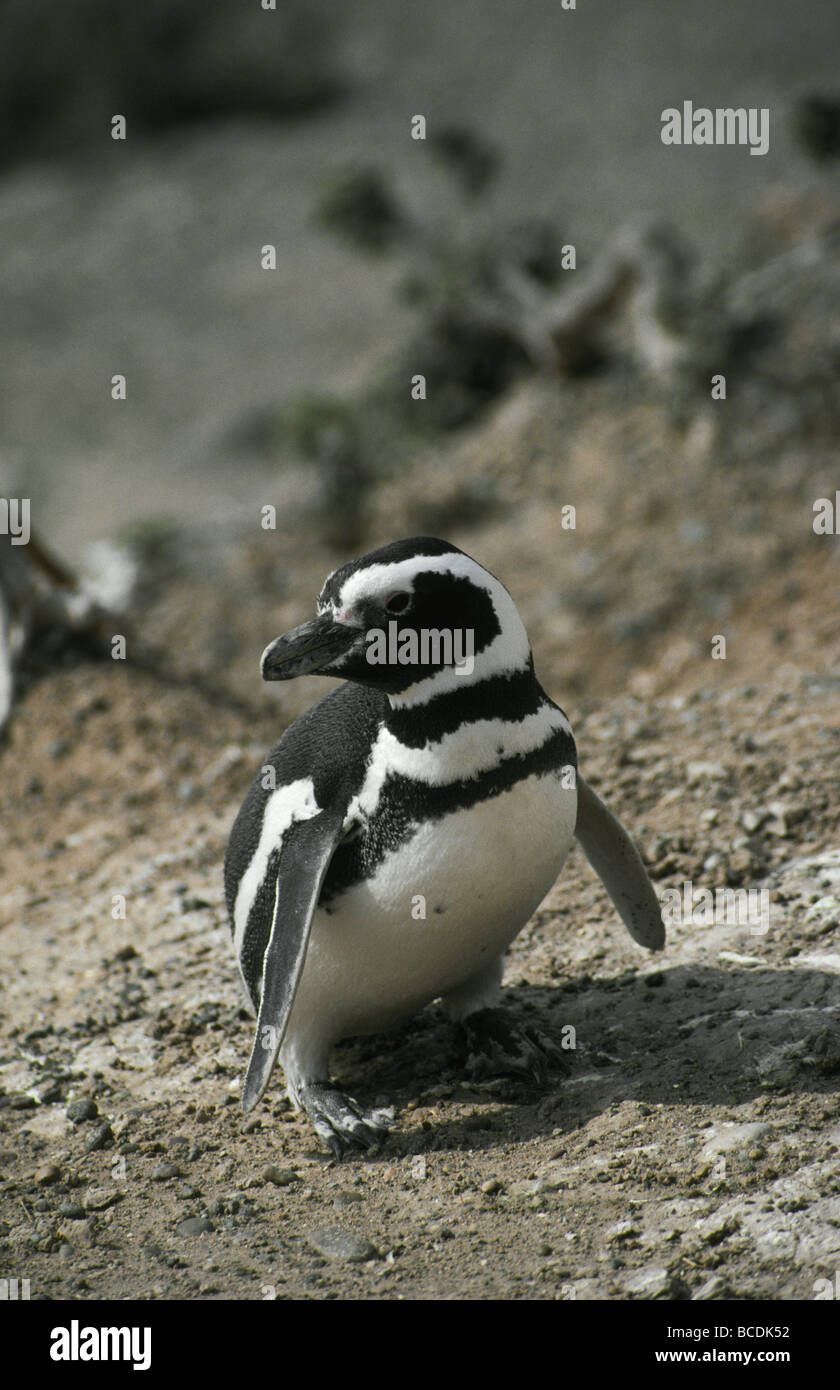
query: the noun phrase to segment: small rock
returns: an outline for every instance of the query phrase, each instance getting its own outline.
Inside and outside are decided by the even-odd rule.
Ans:
[[[618,1242],[637,1238],[640,1234],[639,1229],[629,1220],[624,1220],[607,1229],[604,1237],[607,1243]]]
[[[500,1191],[503,1185],[499,1179],[495,1178],[491,1178],[482,1183],[480,1190],[486,1195],[492,1195]]]
[[[122,1200],[123,1193],[117,1187],[91,1187],[85,1195],[85,1206],[88,1212],[105,1210]]]
[[[179,1223],[176,1228],[176,1234],[188,1237],[196,1236],[215,1231],[214,1223],[208,1218],[202,1217],[192,1217],[184,1220]]]
[[[336,1192],[333,1199],[333,1205],[335,1209],[340,1210],[355,1206],[362,1202],[362,1195],[352,1190],[343,1189]]]
[[[10,1109],[17,1110],[24,1110],[36,1108],[37,1102],[35,1098],[25,1093],[19,1093],[11,1096],[7,1102]]]
[[[78,1203],[66,1202],[59,1205],[58,1210],[58,1215],[63,1218],[70,1220],[83,1220],[86,1216],[85,1207]]]
[[[41,1185],[49,1185],[59,1180],[60,1176],[60,1169],[56,1164],[52,1163],[43,1166],[36,1170],[34,1177],[35,1182]]]
[[[755,956],[748,956],[734,952],[728,951],[720,951],[718,954],[718,959],[727,963],[750,968],[758,966],[764,963],[761,957]]]
[[[166,1181],[178,1177],[182,1175],[182,1171],[178,1163],[166,1162],[156,1166],[152,1171],[151,1175],[152,1181]]]
[[[266,1181],[279,1187],[288,1186],[300,1180],[297,1174],[294,1170],[286,1168],[282,1168],[274,1164],[270,1164],[262,1171],[262,1178]]]
[[[693,761],[688,763],[686,771],[688,786],[693,787],[704,781],[721,780],[727,776],[726,768],[723,763],[712,761]]]
[[[720,1154],[746,1148],[765,1135],[770,1128],[767,1123],[756,1122],[743,1124],[723,1125],[715,1128],[711,1136],[707,1138],[701,1151],[701,1158],[713,1158]]]
[[[755,875],[759,867],[759,862],[748,849],[741,847],[733,847],[733,852],[728,856],[727,871],[727,881],[729,885],[736,886],[742,883],[744,879]]]
[[[543,1165],[540,1170],[540,1174],[543,1190],[551,1192],[568,1189],[569,1185],[569,1174],[563,1162],[554,1161]]]
[[[90,1098],[81,1098],[68,1103],[66,1109],[66,1116],[71,1122],[77,1125],[85,1121],[95,1118],[99,1114],[96,1102]]]
[[[543,1192],[550,1190],[546,1182],[542,1177],[514,1181],[509,1188],[510,1195],[515,1196],[536,1196]]]
[[[87,1138],[84,1147],[86,1152],[92,1152],[97,1151],[109,1145],[115,1139],[110,1124],[106,1122],[96,1127]]]
[[[372,1258],[377,1254],[375,1248],[367,1239],[337,1228],[326,1227],[316,1229],[309,1234],[308,1241],[311,1247],[326,1258],[332,1260],[353,1263],[360,1263]]]
[[[730,1288],[722,1277],[715,1275],[705,1282],[692,1297],[692,1301],[711,1301],[721,1299],[729,1299],[731,1295]]]
[[[715,1246],[737,1231],[740,1223],[735,1216],[727,1217],[716,1213],[708,1219],[697,1224],[702,1241],[706,1244]]]
[[[648,1266],[636,1271],[625,1283],[624,1287],[628,1295],[635,1298],[652,1300],[669,1298],[673,1290],[672,1278],[665,1268],[654,1266]]]

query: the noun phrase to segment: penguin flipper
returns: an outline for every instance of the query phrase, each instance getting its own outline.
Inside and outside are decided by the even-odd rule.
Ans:
[[[602,882],[633,939],[650,950],[661,950],[666,942],[660,903],[635,845],[629,834],[578,772],[577,780],[578,806],[575,834],[590,864]]]
[[[286,1031],[306,955],[312,919],[329,863],[342,832],[343,808],[324,810],[312,818],[296,822],[284,841],[278,869],[271,932],[264,956],[263,983],[255,1038],[242,1090],[242,1107],[245,1112],[252,1110],[265,1091]]]

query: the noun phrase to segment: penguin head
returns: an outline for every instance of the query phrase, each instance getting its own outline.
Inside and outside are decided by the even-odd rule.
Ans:
[[[527,669],[532,662],[528,637],[509,593],[495,577],[457,547],[436,538],[420,537],[392,543],[338,568],[327,578],[318,599],[318,617],[275,639],[262,654],[261,671],[265,680],[281,680],[316,672],[353,681],[381,690],[392,697],[392,702],[410,704],[487,677]]]

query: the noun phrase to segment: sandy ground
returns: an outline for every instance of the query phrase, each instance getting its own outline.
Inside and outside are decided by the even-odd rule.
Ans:
[[[659,657],[636,667],[635,689],[596,694],[606,655],[620,656],[621,638],[577,650],[574,670],[589,694],[566,696],[562,655],[534,640],[542,680],[571,716],[585,773],[635,832],[658,887],[766,887],[771,915],[762,934],[736,923],[676,922],[664,954],[651,959],[630,942],[579,852],[510,952],[506,980],[513,1005],[557,1037],[575,1035],[568,1068],[542,1095],[510,1079],[466,1085],[456,1035],[434,1006],[399,1034],[341,1046],[334,1072],[364,1103],[386,1098],[397,1108],[393,1132],[378,1155],[335,1163],[319,1152],[309,1125],[290,1112],[278,1075],[258,1112],[244,1122],[237,1099],[253,1026],[239,1004],[222,898],[221,858],[237,803],[278,729],[311,695],[290,685],[279,711],[251,681],[252,715],[119,664],[57,672],[31,687],[17,713],[3,757],[3,999],[0,1229],[4,1266],[31,1281],[32,1297],[289,1298],[808,1298],[840,1259],[839,953],[840,853],[837,848],[840,688],[838,631],[824,620],[838,578],[815,559],[797,570],[796,640],[782,665],[762,614],[780,612],[775,573],[736,602],[724,628],[745,635],[724,664],[686,652],[684,615],[658,643]],[[174,584],[162,606],[169,625],[193,592]],[[491,525],[470,544],[483,559],[501,551]],[[518,575],[523,609],[537,612],[540,590]],[[286,615],[295,621],[309,610],[301,594]]]

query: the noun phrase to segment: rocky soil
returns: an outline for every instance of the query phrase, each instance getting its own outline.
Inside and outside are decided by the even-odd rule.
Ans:
[[[832,1278],[840,1260],[840,1003],[838,806],[840,694],[836,553],[804,539],[785,573],[757,571],[717,614],[689,617],[692,593],[639,642],[636,669],[620,683],[634,645],[623,628],[562,601],[582,552],[580,533],[551,532],[550,503],[534,513],[534,526],[511,530],[494,520],[454,536],[508,580],[530,624],[541,678],[571,716],[585,773],[635,832],[659,888],[767,888],[769,929],[687,920],[671,924],[665,954],[649,959],[629,940],[579,852],[510,952],[506,980],[513,1004],[551,1033],[576,1039],[567,1070],[542,1095],[510,1079],[467,1085],[454,1032],[434,1006],[398,1035],[342,1045],[334,1071],[364,1103],[385,1098],[397,1108],[393,1132],[378,1155],[332,1162],[285,1100],[279,1075],[259,1111],[244,1121],[237,1100],[253,1024],[240,1006],[222,899],[221,858],[238,801],[278,729],[322,688],[314,680],[283,688],[278,709],[253,673],[262,642],[309,612],[313,582],[288,582],[288,599],[261,598],[239,641],[250,651],[250,708],[207,697],[200,680],[165,680],[122,661],[59,671],[32,684],[17,709],[3,754],[3,979],[0,1235],[3,1269],[30,1279],[33,1298],[812,1298],[817,1279]],[[181,630],[188,667],[196,638],[195,579],[175,579],[146,616],[155,638]],[[667,570],[685,563],[685,548],[664,523],[645,532],[644,549]],[[494,424],[500,453],[517,418],[527,458],[530,387]],[[644,615],[648,567],[628,558],[623,606]],[[774,518],[772,491],[762,493],[764,552],[784,533],[785,498]],[[601,459],[604,498],[619,486],[627,461],[606,450]],[[235,549],[241,583],[266,584],[252,551]],[[636,481],[634,508],[655,511],[655,469]],[[604,529],[603,544],[636,555],[633,528]],[[729,633],[727,661],[711,660],[709,635]],[[231,696],[247,683],[232,655]],[[543,571],[528,551],[543,544]]]

